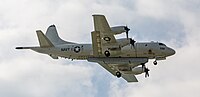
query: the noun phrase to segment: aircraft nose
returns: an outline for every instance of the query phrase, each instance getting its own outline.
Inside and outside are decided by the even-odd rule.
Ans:
[[[170,48],[168,48],[168,52],[167,50],[168,56],[174,55],[176,53],[174,49]]]

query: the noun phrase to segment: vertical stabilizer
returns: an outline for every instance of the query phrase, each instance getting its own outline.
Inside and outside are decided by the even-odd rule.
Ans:
[[[49,26],[46,32],[46,35],[49,40],[55,45],[64,44],[74,44],[72,42],[68,42],[61,39],[58,34],[56,29],[55,25],[50,25],[52,26]]]

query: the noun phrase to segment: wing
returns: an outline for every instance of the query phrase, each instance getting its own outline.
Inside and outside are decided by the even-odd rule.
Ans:
[[[122,74],[122,77],[128,82],[138,82],[138,81],[134,74]]]
[[[100,32],[101,38],[103,38],[104,42],[109,43],[116,43],[116,40],[113,33],[112,32],[110,27],[104,15],[93,15],[94,23],[94,30]]]
[[[116,72],[120,71],[122,75],[122,79],[123,78],[128,82],[138,82],[137,77],[136,79],[135,75],[143,73],[141,71],[140,73],[133,70],[134,67],[134,69],[139,65],[141,65],[141,63],[146,63],[148,62],[148,58],[127,58],[111,57],[91,57],[87,59],[90,62],[94,62],[99,63],[99,64],[113,75],[116,76]]]
[[[134,74],[126,74],[122,73],[122,78],[123,78],[128,82],[138,82],[138,81]],[[112,74],[115,76],[116,76],[116,73],[118,70],[114,68],[109,66],[110,65],[102,62],[99,62],[99,64]]]
[[[105,33],[111,31],[110,27],[104,15],[93,15],[94,23],[94,27],[95,31],[99,31]]]
[[[113,44],[114,46],[117,42],[114,36],[114,33],[112,33],[111,29],[104,15],[93,15],[94,23],[94,31],[92,33],[92,40],[94,55],[96,56],[100,56],[104,53],[101,52],[104,51],[108,49],[113,47]]]

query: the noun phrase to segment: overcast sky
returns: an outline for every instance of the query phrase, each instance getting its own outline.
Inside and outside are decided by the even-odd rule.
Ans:
[[[108,0],[27,0],[0,0],[0,68],[0,97],[200,97],[200,77],[199,75],[200,67],[199,63],[200,53],[200,0]],[[87,43],[91,43],[91,37],[90,33],[93,29],[93,25],[92,14],[96,13],[106,15],[108,21],[111,26],[120,25],[127,25],[130,29],[130,37],[134,37],[136,41],[158,41],[163,42],[176,50],[176,54],[168,58],[164,61],[159,61],[157,66],[153,66],[152,59],[147,65],[150,69],[150,77],[145,79],[143,74],[138,76],[139,83],[128,83],[122,79],[118,79],[110,74],[99,65],[95,63],[89,63],[86,61],[73,61],[64,59],[54,60],[48,56],[28,50],[15,50],[15,46],[34,46],[38,45],[38,42],[35,31],[39,29],[45,32],[48,26],[52,24],[56,25],[60,36],[65,40],[69,40],[74,42]]]

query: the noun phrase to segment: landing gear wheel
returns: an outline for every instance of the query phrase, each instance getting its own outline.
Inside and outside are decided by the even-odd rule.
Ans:
[[[104,53],[106,57],[109,57],[110,56],[110,52],[106,50]]]
[[[116,75],[119,79],[121,77],[121,73],[118,71],[117,70]]]
[[[153,64],[156,65],[157,65],[157,61],[154,61]]]

